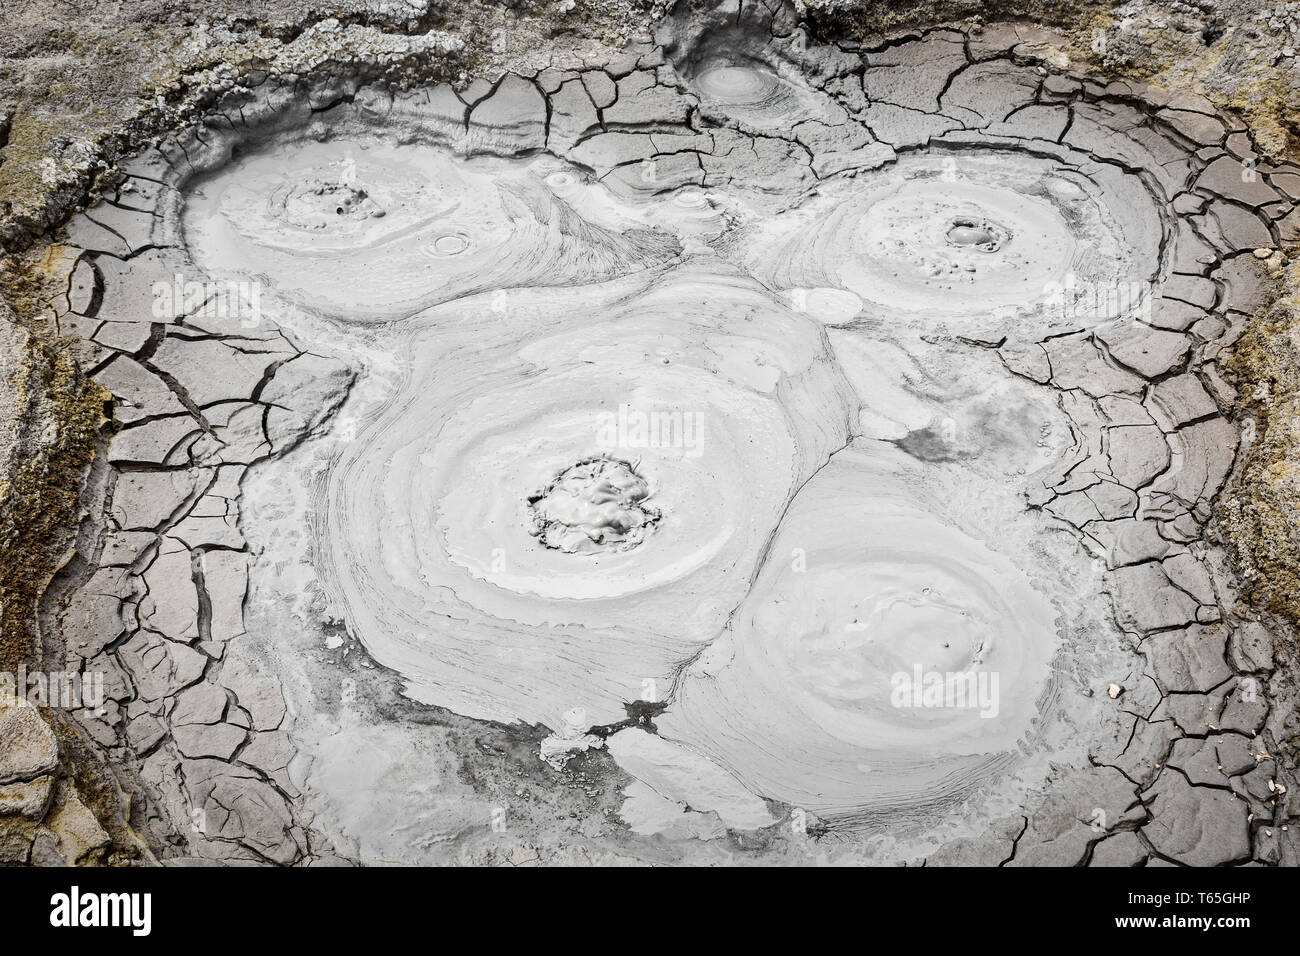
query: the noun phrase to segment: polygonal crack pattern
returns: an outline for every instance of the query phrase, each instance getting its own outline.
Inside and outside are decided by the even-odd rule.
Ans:
[[[289,865],[350,853],[313,811],[329,801],[290,769],[310,719],[291,719],[278,669],[245,628],[250,568],[260,567],[241,523],[242,486],[250,471],[304,452],[339,426],[362,442],[367,424],[336,417],[359,387],[359,368],[330,324],[405,318],[451,303],[485,303],[469,324],[484,330],[510,320],[505,290],[585,284],[613,315],[637,282],[706,255],[716,282],[748,283],[756,298],[736,328],[775,302],[822,330],[790,345],[789,367],[769,382],[761,327],[745,340],[683,334],[704,369],[785,403],[745,424],[778,443],[777,421],[817,421],[797,396],[816,396],[824,434],[789,457],[789,483],[772,489],[774,523],[735,570],[778,602],[789,582],[771,576],[793,527],[836,528],[799,489],[857,485],[848,471],[869,437],[898,446],[902,471],[924,461],[985,461],[988,430],[967,439],[924,415],[897,431],[858,416],[872,405],[870,366],[854,373],[854,337],[881,315],[960,355],[997,361],[1012,381],[1058,408],[1069,436],[1046,469],[1020,473],[1030,518],[1070,532],[1096,565],[1131,671],[1090,674],[1086,655],[1071,660],[1107,729],[1035,772],[1028,789],[976,821],[976,831],[937,831],[939,848],[902,853],[935,864],[1274,864],[1291,858],[1280,826],[1293,816],[1268,726],[1272,636],[1236,599],[1232,577],[1205,530],[1240,443],[1219,358],[1265,295],[1258,261],[1295,236],[1300,169],[1260,162],[1242,125],[1199,97],[1061,72],[1038,59],[1053,38],[1034,27],[996,25],[970,35],[945,28],[853,49],[809,43],[792,10],[745,7],[741,17],[685,11],[617,62],[405,92],[359,86],[347,76],[322,75],[309,92],[273,84],[228,96],[200,124],[145,151],[66,237],[77,258],[66,294],[52,303],[61,333],[80,337],[89,374],[114,394],[118,434],[93,477],[96,529],[51,594],[65,597],[46,621],[83,669],[107,674],[106,708],[75,715],[87,732],[137,778],[159,853]],[[1143,288],[1122,310],[1079,311],[1080,289],[1066,283],[1051,315],[1026,298],[957,331],[862,307],[852,271],[856,223],[820,217],[825,255],[763,239],[822,192],[849,196],[869,172],[934,160],[936,181],[1000,150],[1050,166],[1042,207],[1083,203],[1088,190],[1146,198],[1159,222],[1128,222],[1114,202],[1090,234],[1145,249],[1123,274]],[[213,307],[212,287],[185,289],[197,271],[175,213],[190,182],[219,174],[229,142],[292,142],[308,123],[313,138],[401,135],[472,159],[438,161],[477,188],[450,197],[435,180],[397,208],[349,171],[265,197],[286,221],[329,244],[341,220],[351,231],[320,285],[343,296],[365,245],[433,227],[417,258],[399,260],[398,293],[376,305],[344,298],[336,312],[293,290],[253,319]],[[724,737],[799,745],[747,708],[714,739],[688,722],[722,663],[699,646],[675,645],[685,698],[651,699],[680,738],[701,742],[704,764],[686,763],[672,735],[555,714],[543,756],[605,745],[637,781],[622,812],[632,818],[664,788],[677,794],[668,833],[706,840],[729,827],[788,834],[788,816],[822,823],[781,839],[811,840],[829,826],[849,848],[863,807],[814,811],[770,801],[799,782],[775,779],[765,793],[761,763],[730,765]],[[517,487],[511,508],[556,559],[640,560],[684,532],[627,455],[547,464],[550,484]],[[1034,240],[991,214],[956,212],[935,243],[992,260]],[[575,624],[502,603],[510,628],[545,627],[556,643],[517,651],[546,684]],[[743,587],[727,625],[758,630],[771,607],[747,604]],[[467,209],[463,229],[454,203],[506,179],[497,206]],[[615,355],[581,334],[556,345],[599,365]],[[440,518],[417,511],[406,534],[438,539]],[[670,332],[627,338],[639,362]],[[878,783],[891,766],[862,759],[853,772]],[[1051,700],[1082,695],[1081,686],[1034,684]],[[525,311],[522,322],[561,336],[562,322]],[[607,700],[635,701],[638,693],[609,677]],[[893,811],[900,832],[927,832],[903,807]],[[882,512],[924,522],[913,499]],[[636,214],[582,215],[598,201]],[[1075,266],[1085,285],[1091,263],[1084,242]],[[628,628],[632,640],[653,645],[652,628]],[[1013,765],[997,759],[977,772],[994,777]],[[1048,651],[1026,634],[1025,660]],[[549,223],[533,234],[521,224],[542,213]],[[834,626],[851,635],[859,607]],[[486,220],[510,236],[473,233]],[[521,577],[517,594],[536,594],[537,582]],[[834,708],[861,688],[837,688]],[[498,711],[464,704],[469,719]],[[920,444],[943,453],[908,456]]]

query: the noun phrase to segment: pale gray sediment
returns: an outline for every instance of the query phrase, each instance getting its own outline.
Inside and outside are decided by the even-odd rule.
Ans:
[[[1272,634],[1245,604],[1208,523],[1242,441],[1218,358],[1267,291],[1256,249],[1275,249],[1300,192],[1300,169],[1259,162],[1240,123],[1199,97],[1065,73],[1034,55],[1044,34],[1026,25],[936,31],[854,50],[809,42],[792,9],[763,12],[679,12],[616,63],[402,92],[338,81],[328,90],[273,85],[225,98],[205,121],[127,164],[119,187],[68,229],[78,255],[59,328],[84,338],[93,378],[113,393],[119,431],[93,478],[100,506],[54,620],[69,659],[108,676],[108,711],[76,717],[136,782],[159,856],[268,863],[466,860],[491,855],[494,840],[561,858],[704,862],[729,857],[726,829],[752,834],[771,857],[1033,864],[1292,864],[1290,786],[1275,760],[1280,713],[1271,708]],[[649,477],[655,521],[629,548],[554,548],[529,533],[528,502],[574,465],[609,450]],[[918,660],[1000,679],[996,717],[909,711],[881,702],[892,673]],[[699,447],[596,448],[600,416],[622,405],[703,415]],[[154,306],[176,278],[259,283],[258,314]],[[527,770],[474,771],[475,745]],[[1087,297],[1097,290],[1137,290],[1119,314]]]

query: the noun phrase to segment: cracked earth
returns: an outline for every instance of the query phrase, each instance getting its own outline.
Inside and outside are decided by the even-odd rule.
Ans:
[[[1300,166],[1265,159],[1244,122],[1200,96],[1063,68],[1054,33],[1026,23],[918,30],[872,43],[814,41],[791,6],[683,6],[612,60],[403,90],[342,75],[270,78],[228,92],[196,123],[139,151],[99,202],[67,225],[68,288],[50,304],[89,376],[110,394],[114,437],[90,470],[75,555],[52,582],[42,625],[46,660],[104,677],[104,706],[68,715],[115,767],[143,853],[168,862],[324,863],[799,862],[1091,866],[1293,864],[1291,774],[1278,752],[1292,704],[1275,698],[1279,625],[1249,605],[1214,524],[1214,505],[1254,435],[1230,417],[1237,398],[1223,355],[1267,302],[1283,245],[1300,238]],[[58,743],[28,708],[13,707],[0,727],[28,757],[1,780],[38,820],[50,804]],[[978,707],[927,696],[921,674],[978,691]],[[29,859],[80,854],[37,839]]]

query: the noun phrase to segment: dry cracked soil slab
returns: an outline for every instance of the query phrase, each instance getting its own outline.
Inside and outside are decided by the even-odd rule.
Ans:
[[[144,151],[67,233],[77,263],[56,311],[96,381],[112,394],[116,436],[91,480],[96,505],[55,624],[71,668],[104,675],[106,706],[76,717],[128,776],[158,857],[263,863],[833,861],[1201,866],[1289,862],[1290,793],[1269,744],[1272,635],[1246,605],[1208,525],[1241,443],[1218,360],[1267,292],[1262,264],[1294,221],[1300,169],[1260,162],[1241,123],[1196,96],[1070,74],[1038,59],[1043,33],[1029,26],[930,30],[869,46],[812,43],[791,7],[683,8],[611,63],[400,91],[348,81],[267,83],[225,95],[201,123]]]

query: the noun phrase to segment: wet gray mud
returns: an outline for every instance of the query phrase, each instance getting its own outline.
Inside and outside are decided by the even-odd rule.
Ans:
[[[1271,634],[1241,603],[1209,520],[1243,437],[1228,419],[1218,356],[1267,291],[1256,258],[1294,203],[1299,171],[1257,163],[1244,127],[1198,98],[1067,74],[1037,59],[1032,27],[936,30],[862,48],[812,43],[790,8],[679,9],[650,44],[586,69],[398,92],[336,81],[233,93],[205,123],[140,155],[109,199],[75,221],[68,240],[82,251],[59,323],[88,340],[120,428],[92,484],[98,508],[61,587],[69,602],[51,621],[71,658],[107,675],[108,707],[80,721],[130,772],[160,855],[283,864],[326,861],[715,862],[726,860],[1130,865],[1284,863],[1289,791],[1274,762]]]

